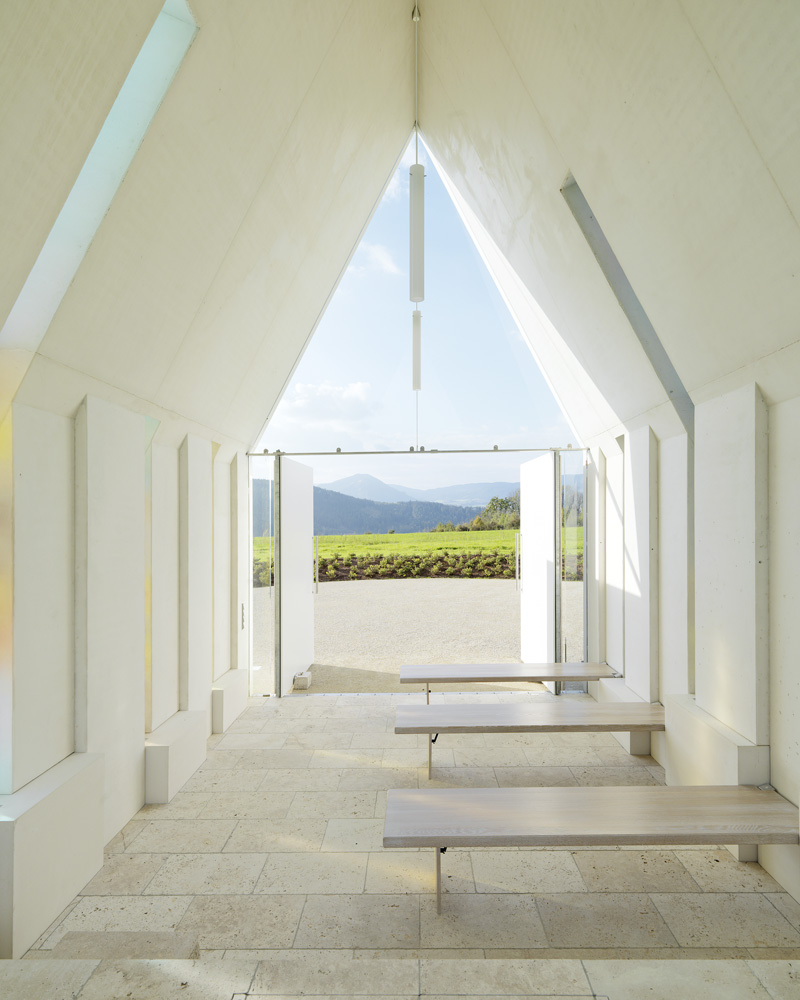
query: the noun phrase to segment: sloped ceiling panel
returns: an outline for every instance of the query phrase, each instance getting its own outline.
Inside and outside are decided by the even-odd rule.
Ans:
[[[800,6],[789,4],[572,3],[437,0],[427,5],[422,125],[451,177],[613,409],[626,421],[654,408],[664,399],[558,193],[568,170],[576,177],[685,385],[696,395],[716,380],[735,376],[764,378],[767,395],[792,391],[784,370],[779,374],[760,361],[797,344],[800,297],[800,234],[793,211],[796,178],[785,166],[798,153],[798,127],[787,109],[798,107],[800,78],[789,54],[800,40]],[[774,53],[788,73],[770,72]],[[800,366],[791,359],[796,381]]]
[[[413,35],[408,5],[386,0],[225,3],[200,0],[192,5],[200,30],[39,350],[44,358],[251,445],[286,381],[404,145],[413,122]]]
[[[40,0],[4,0],[0,5],[0,166],[3,172],[0,187],[0,238],[3,249],[3,265],[0,269],[0,328],[5,321],[61,209],[128,72],[157,15],[164,0],[70,0],[69,4]]]

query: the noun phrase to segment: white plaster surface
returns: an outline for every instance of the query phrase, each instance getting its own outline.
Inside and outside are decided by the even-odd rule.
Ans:
[[[178,712],[147,736],[145,744],[145,802],[150,803],[168,803],[203,762],[206,756],[207,714],[201,711]]]
[[[103,753],[105,762],[104,840],[109,841],[144,802],[144,463],[145,430],[143,417],[93,397],[86,398],[76,417],[76,630],[75,745],[78,752]]]
[[[768,507],[768,420],[766,407],[759,388],[752,384],[696,406],[695,468],[696,500],[696,692],[698,705],[753,743],[768,743],[769,715]]]
[[[178,453],[176,449],[153,443],[152,448],[152,625],[151,697],[152,728],[156,728],[178,711],[179,683],[179,472]]]
[[[248,457],[243,453],[238,451],[232,459],[230,469],[231,541],[231,643],[230,654],[231,668],[249,669],[250,632],[251,540]]]
[[[210,691],[213,667],[212,590],[213,585],[212,564],[212,454],[211,443],[194,435],[188,435],[180,447],[180,575],[180,631],[179,708],[184,711],[204,710],[210,714]]]
[[[14,588],[13,713],[11,721],[13,764],[13,787],[7,790],[16,790],[74,751],[74,485],[73,466],[74,440],[73,421],[19,404],[13,407],[14,459]]]
[[[231,488],[229,462],[217,458],[212,464],[213,486],[213,676],[215,680],[231,669],[231,597],[232,575]]]
[[[606,661],[620,673],[625,672],[624,619],[625,569],[624,550],[624,475],[625,469],[624,456],[616,445],[612,443],[613,453],[607,454],[606,467],[605,533],[606,543],[606,586],[605,601],[606,623]]]
[[[658,445],[650,426],[631,430],[626,442],[625,463],[624,534],[625,560],[624,622],[625,682],[642,699],[649,702],[658,700],[658,478]]]
[[[690,661],[690,642],[693,636],[694,601],[689,597],[690,575],[694,575],[694,563],[689,561],[688,525],[689,481],[691,445],[686,434],[659,441],[658,494],[658,547],[659,551],[658,612],[660,652],[660,669],[658,677],[658,696],[661,701],[666,694],[688,694],[693,680],[693,657]]]
[[[229,671],[215,680],[211,693],[212,717],[212,733],[224,733],[246,707],[248,695],[248,671],[244,669],[235,669]]]

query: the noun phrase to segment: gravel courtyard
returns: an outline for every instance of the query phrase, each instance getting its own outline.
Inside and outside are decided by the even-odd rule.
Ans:
[[[401,663],[490,662],[520,662],[520,619],[519,596],[513,580],[422,579],[402,580],[321,582],[315,602],[315,662],[312,668],[312,693],[399,691],[398,668]],[[254,663],[268,663],[271,632],[268,626],[269,591],[265,588],[254,591]],[[565,588],[565,623],[568,636],[582,631],[582,585],[568,583]]]

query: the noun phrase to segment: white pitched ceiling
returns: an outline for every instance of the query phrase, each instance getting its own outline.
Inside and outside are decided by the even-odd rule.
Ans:
[[[511,299],[515,285],[522,314],[534,298],[551,321],[526,330],[559,396],[583,437],[651,416],[662,434],[677,429],[667,398],[559,192],[568,171],[574,173],[679,373],[697,397],[718,380],[759,377],[773,399],[796,392],[800,250],[795,172],[800,146],[796,117],[800,70],[792,56],[800,35],[800,5],[762,0],[617,2],[529,0],[423,0],[420,120],[427,141],[484,238]],[[199,0],[192,4],[200,31],[43,343],[23,390],[26,401],[50,406],[53,385],[68,386],[59,405],[67,408],[90,383],[238,442],[251,443],[281,392],[407,138],[413,119],[413,33],[407,0],[309,0],[246,2]],[[31,163],[47,150],[46,210],[36,211],[20,164],[14,178],[26,203],[7,228],[7,300],[21,280],[110,103],[137,49],[123,29],[140,41],[156,13],[119,0],[85,1],[59,21],[44,3],[11,5],[18,46],[7,58],[21,77],[26,59],[33,68],[15,93],[14,132],[19,141],[27,103],[36,126],[18,163]],[[47,54],[32,60],[21,41],[33,44],[27,12],[32,5]]]

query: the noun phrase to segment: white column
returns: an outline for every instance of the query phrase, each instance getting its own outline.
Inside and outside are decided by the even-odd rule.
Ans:
[[[75,644],[75,748],[78,752],[103,753],[105,765],[104,839],[108,842],[144,803],[144,686],[145,418],[95,397],[87,397],[77,412],[75,431],[75,573],[76,587]]]
[[[695,469],[696,700],[699,707],[753,743],[761,745],[769,743],[768,478],[768,411],[758,386],[751,384],[696,406]]]
[[[658,700],[658,518],[657,467],[658,443],[650,427],[645,426],[631,431],[627,437],[625,459],[624,541],[625,553],[624,588],[624,656],[626,685],[641,698],[650,702]]]
[[[179,710],[179,660],[180,650],[179,627],[179,457],[177,448],[153,443],[152,448],[152,616],[151,705],[152,729],[157,728]]]
[[[605,604],[606,582],[606,541],[605,537],[606,523],[606,459],[602,450],[596,448],[591,451],[587,477],[587,493],[584,503],[584,585],[587,589],[588,631],[588,661],[601,662],[606,660],[606,619]]]
[[[230,534],[231,558],[231,668],[249,669],[250,628],[249,615],[249,601],[251,566],[251,555],[248,460],[246,454],[240,452],[235,454],[230,466],[230,488],[231,530]]]
[[[213,581],[214,603],[214,639],[213,673],[215,681],[231,668],[231,591],[232,575],[230,466],[225,460],[215,459],[213,465]]]
[[[212,680],[212,449],[211,442],[189,434],[180,446],[180,485],[179,498],[180,520],[180,635],[179,706],[181,710],[208,712],[210,729],[210,692]]]
[[[624,455],[621,449],[615,453],[606,455],[605,506],[606,567],[605,609],[606,661],[621,674],[625,666],[624,635],[624,564]]]

